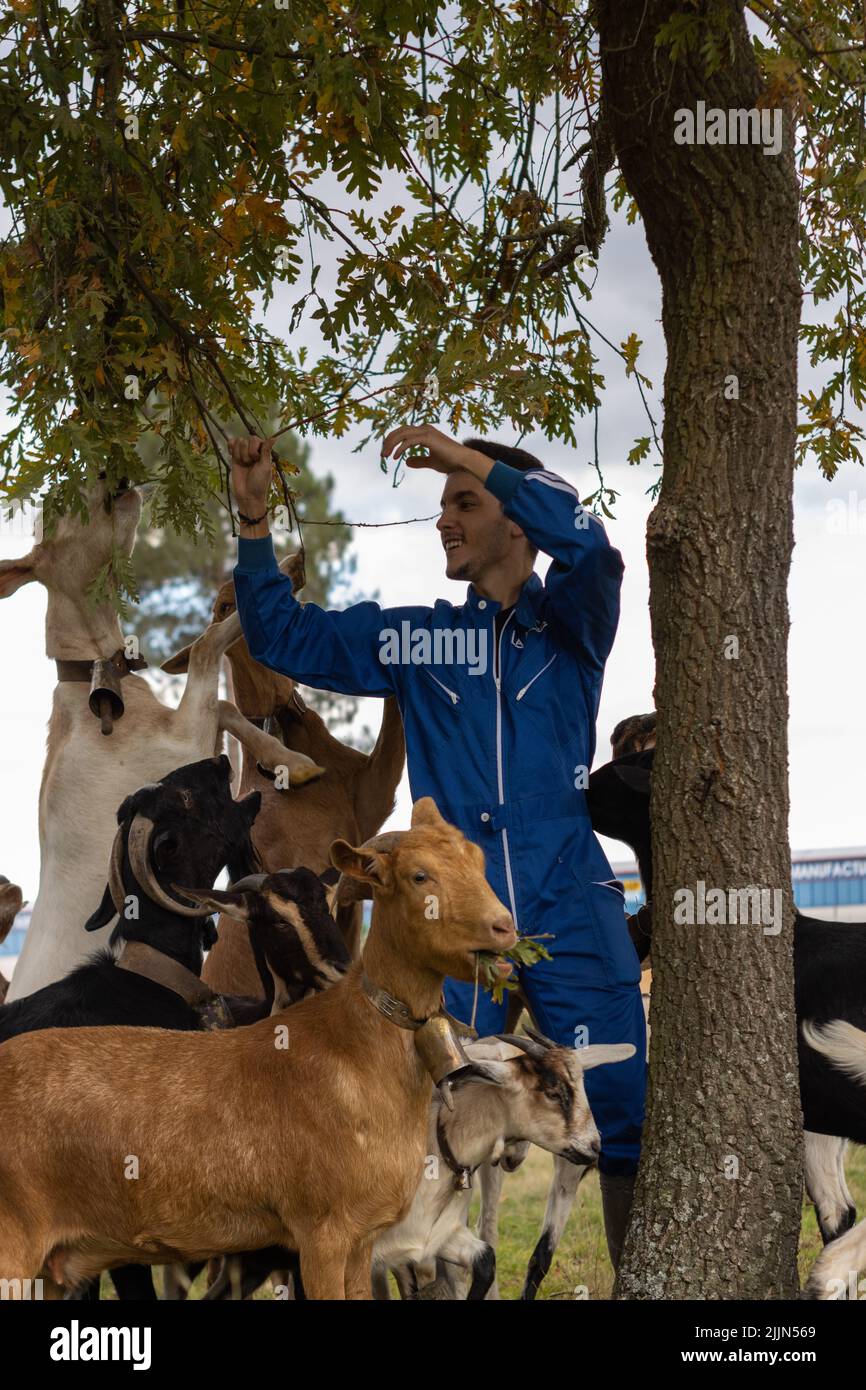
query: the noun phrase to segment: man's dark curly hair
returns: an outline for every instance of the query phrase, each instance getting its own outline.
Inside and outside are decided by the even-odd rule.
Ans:
[[[494,441],[469,438],[462,441],[463,446],[478,451],[494,461],[500,461],[521,471],[526,471],[532,469],[542,469],[543,465],[537,458],[526,451]]]

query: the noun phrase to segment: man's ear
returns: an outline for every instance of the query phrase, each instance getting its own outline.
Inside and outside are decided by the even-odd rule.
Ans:
[[[390,854],[352,846],[345,840],[339,839],[333,842],[330,848],[331,863],[345,876],[361,882],[368,883],[374,887],[385,887],[390,885],[392,877]]]
[[[5,598],[10,596],[26,583],[31,582],[36,578],[32,557],[26,556],[18,560],[8,560],[0,561],[0,598]]]

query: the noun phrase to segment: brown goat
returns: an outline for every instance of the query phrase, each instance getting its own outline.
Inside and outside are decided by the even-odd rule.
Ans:
[[[302,797],[280,790],[259,771],[255,758],[244,749],[238,797],[257,789],[262,795],[262,804],[254,829],[254,842],[268,873],[305,866],[320,874],[329,864],[329,847],[336,837],[360,844],[374,836],[393,809],[395,794],[405,763],[405,744],[400,713],[395,699],[386,699],[378,739],[369,756],[347,746],[331,735],[321,717],[304,703],[293,681],[253,660],[243,637],[227,649],[235,706],[252,722],[270,721],[269,730],[294,751],[303,753],[327,770],[317,783],[306,786]],[[245,924],[221,915],[218,942],[206,960],[203,977],[217,992],[258,996],[262,993]],[[356,905],[340,911],[337,919],[353,955],[359,950],[361,912]],[[228,580],[218,591],[213,610],[213,620],[220,623],[236,611],[234,585]],[[296,593],[304,584],[302,557],[297,553],[280,562],[282,571],[290,576]],[[190,648],[186,648],[164,663],[163,669],[172,673],[185,671]]]
[[[11,884],[5,876],[0,875],[0,944],[4,941],[12,926],[15,918],[23,904],[23,896],[20,888],[16,885]],[[0,972],[0,1004],[5,998],[9,983]]]
[[[373,921],[364,954],[332,988],[246,1028],[204,1034],[118,1028],[53,1030],[20,1036],[5,1043],[0,1071],[0,1275],[10,1286],[44,1270],[56,1284],[72,1285],[116,1264],[200,1260],[219,1254],[280,1244],[299,1250],[305,1294],[314,1299],[370,1298],[372,1249],[376,1237],[408,1212],[422,1170],[432,1087],[409,1030],[393,1023],[368,996],[364,982],[395,996],[416,1020],[437,1015],[445,976],[474,979],[479,951],[502,952],[516,942],[512,919],[486,882],[483,852],[442,819],[432,799],[424,798],[413,807],[412,826],[388,851],[336,841],[332,861],[345,875],[373,885]]]

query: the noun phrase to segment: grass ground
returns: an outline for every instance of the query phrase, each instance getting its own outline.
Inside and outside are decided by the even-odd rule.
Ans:
[[[577,1202],[539,1298],[574,1298],[576,1287],[585,1286],[593,1299],[610,1296],[612,1277],[604,1235],[598,1177],[593,1172],[580,1185]],[[528,1261],[542,1222],[552,1162],[550,1156],[534,1148],[520,1169],[505,1180],[500,1217],[500,1237],[498,1261],[500,1292],[504,1299],[518,1298]],[[804,1202],[799,1257],[801,1282],[823,1247],[811,1204]],[[846,1174],[849,1188],[860,1215],[866,1214],[866,1148],[848,1148]]]
[[[550,1271],[538,1297],[549,1299],[574,1299],[582,1287],[594,1299],[610,1297],[612,1277],[604,1235],[598,1179],[594,1172],[581,1183],[578,1199]],[[503,1299],[518,1299],[529,1258],[541,1228],[552,1164],[551,1156],[533,1148],[519,1170],[505,1179],[500,1216],[500,1236],[498,1262],[500,1292]],[[804,1202],[799,1257],[801,1283],[823,1246],[811,1205]],[[866,1148],[849,1148],[845,1170],[849,1187],[860,1215],[866,1214]],[[103,1298],[114,1298],[114,1289],[103,1275]],[[271,1299],[271,1290],[267,1286],[254,1295],[258,1299]],[[200,1296],[204,1286],[203,1274],[194,1289],[193,1298]],[[157,1270],[157,1283],[161,1285],[161,1275]]]

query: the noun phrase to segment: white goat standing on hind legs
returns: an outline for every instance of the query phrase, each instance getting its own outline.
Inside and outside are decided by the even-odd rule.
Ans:
[[[47,588],[46,655],[59,663],[39,802],[40,884],[24,946],[7,996],[10,1002],[62,977],[108,940],[110,928],[88,935],[83,925],[101,899],[107,855],[114,835],[116,808],[127,795],[178,767],[219,753],[224,730],[233,734],[266,768],[286,768],[292,785],[301,785],[324,771],[303,754],[293,752],[243,718],[232,704],[218,699],[219,664],[227,647],[241,635],[237,614],[209,628],[193,646],[185,691],[176,711],[160,703],[145,680],[129,672],[145,664],[131,657],[115,608],[108,602],[89,603],[91,585],[116,552],[128,557],[132,552],[143,499],[136,487],[112,491],[101,482],[86,490],[87,520],[68,512],[23,559],[0,561],[0,598],[8,597],[27,582],[39,581]]]

